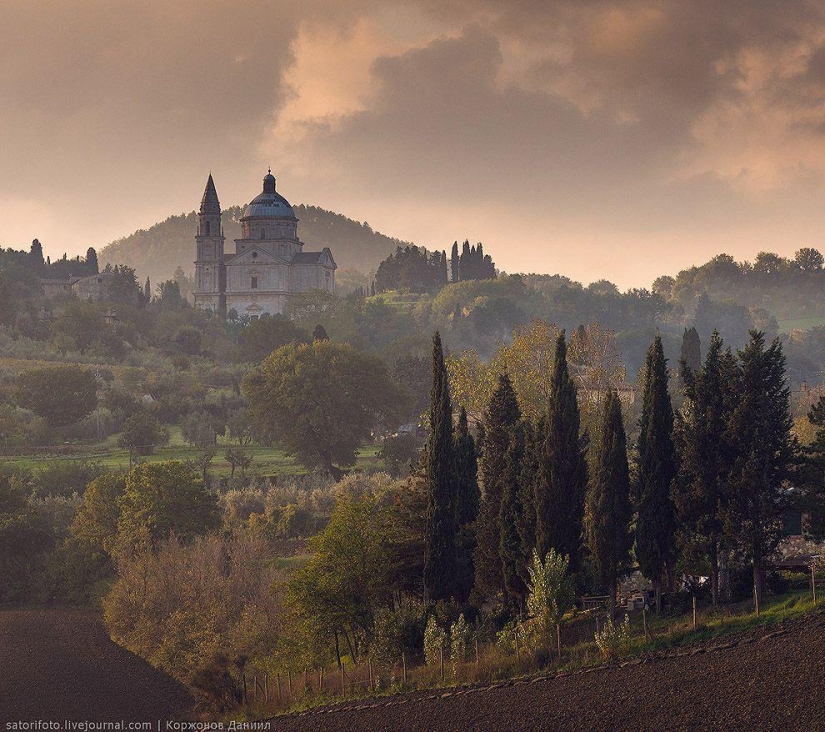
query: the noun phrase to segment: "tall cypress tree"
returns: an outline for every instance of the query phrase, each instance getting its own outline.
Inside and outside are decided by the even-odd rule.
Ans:
[[[527,592],[525,577],[529,554],[525,552],[518,526],[523,525],[524,507],[521,502],[524,494],[521,488],[521,482],[523,477],[522,468],[525,452],[525,435],[523,425],[519,423],[509,428],[510,437],[504,463],[502,499],[499,512],[500,540],[499,550],[502,566],[502,574],[506,595],[513,609],[517,611],[522,608]]]
[[[680,356],[680,363],[684,362],[689,369],[694,372],[700,369],[702,364],[701,357],[701,342],[698,332],[694,326],[689,329],[685,329],[683,335]]]
[[[455,460],[454,455],[452,412],[447,374],[440,335],[437,331],[433,338],[433,368],[430,407],[430,430],[425,453],[425,478],[428,498],[425,543],[424,582],[425,596],[428,601],[449,600],[455,591],[456,557],[456,499],[453,480]]]
[[[580,435],[580,418],[575,385],[569,373],[566,355],[566,340],[563,332],[557,337],[550,393],[550,401],[540,453],[534,500],[536,515],[536,550],[541,558],[553,547],[560,555],[569,557],[570,572],[577,572],[580,563],[582,523],[587,482],[587,467],[585,457],[585,442]]]
[[[455,475],[457,503],[456,512],[458,525],[463,526],[473,523],[477,518],[480,506],[480,492],[478,484],[478,466],[475,440],[469,432],[467,416],[465,408],[461,407],[455,431]]]
[[[507,372],[501,374],[484,416],[482,450],[480,465],[483,490],[481,506],[476,524],[475,578],[475,590],[483,596],[492,598],[505,591],[500,554],[500,513],[507,455],[510,439],[510,428],[522,419],[516,395]]]
[[[673,496],[685,543],[706,558],[710,566],[712,602],[716,606],[719,596],[719,558],[724,526],[723,517],[727,499],[727,488],[733,451],[728,439],[727,424],[734,407],[736,376],[736,365],[730,351],[725,352],[718,331],[714,331],[711,337],[705,361],[699,370],[695,369],[683,358],[679,364],[685,393],[685,402],[682,408],[676,434],[680,462],[678,475]]]
[[[766,563],[782,538],[782,514],[787,505],[787,499],[783,486],[795,458],[796,444],[791,432],[790,393],[785,382],[785,358],[778,338],[766,349],[764,333],[754,330],[744,351],[739,352],[739,390],[728,428],[732,443],[736,445],[736,454],[731,472],[731,494],[727,509],[726,526],[729,536],[753,565],[754,587],[760,602],[762,597]]]
[[[610,600],[610,618],[614,617],[619,572],[628,560],[633,541],[630,526],[632,514],[630,479],[627,455],[627,446],[620,401],[616,392],[611,389],[606,398],[594,473],[587,497],[586,528],[587,541],[601,582],[609,588]]]
[[[661,590],[663,575],[669,576],[675,551],[675,511],[670,495],[671,487],[676,474],[676,464],[673,440],[674,417],[668,389],[668,376],[661,338],[658,334],[647,351],[644,376],[643,405],[637,449],[638,470],[637,497],[636,555],[643,574],[652,580],[656,593],[657,610],[661,610]]]
[[[460,278],[459,271],[459,254],[457,241],[455,241],[452,247],[450,262],[450,268],[451,282],[458,282]]]
[[[478,482],[477,448],[473,437],[469,432],[466,411],[462,406],[455,432],[455,465],[456,517],[458,529],[456,555],[457,559],[456,580],[456,598],[463,603],[468,600],[473,587],[475,575],[473,557],[476,545],[474,524],[480,508],[480,493]]]

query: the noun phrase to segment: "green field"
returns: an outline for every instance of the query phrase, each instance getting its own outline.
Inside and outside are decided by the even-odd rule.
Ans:
[[[0,463],[30,470],[57,460],[74,460],[85,459],[97,461],[107,468],[114,470],[128,469],[130,464],[129,451],[116,446],[116,437],[112,436],[105,441],[91,445],[77,445],[77,451],[71,454],[61,454],[56,448],[53,453],[46,450],[37,455],[0,456]],[[246,475],[268,475],[288,476],[305,474],[308,470],[281,449],[251,445],[244,448],[255,457]],[[139,457],[140,462],[155,462],[171,460],[192,460],[203,450],[187,445],[182,439],[179,427],[173,425],[170,429],[170,443],[156,449],[153,455]],[[210,473],[217,477],[229,477],[231,468],[224,456],[226,449],[231,446],[229,442],[219,438],[216,454],[211,464]],[[356,468],[377,468],[380,464],[377,454],[380,449],[380,445],[366,445],[358,452]]]

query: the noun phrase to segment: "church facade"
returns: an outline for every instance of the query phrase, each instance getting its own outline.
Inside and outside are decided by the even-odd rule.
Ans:
[[[247,205],[241,218],[242,237],[235,240],[235,252],[225,253],[220,206],[213,178],[209,175],[199,211],[196,250],[194,294],[195,306],[225,314],[231,310],[255,320],[265,314],[286,314],[291,295],[314,289],[335,292],[335,271],[337,267],[329,247],[317,252],[305,252],[297,234],[298,220],[289,202],[276,191],[276,181],[270,170],[263,180],[263,191]]]

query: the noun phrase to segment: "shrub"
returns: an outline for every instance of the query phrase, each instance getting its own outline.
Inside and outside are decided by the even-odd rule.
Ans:
[[[473,635],[472,627],[466,622],[463,612],[456,622],[451,625],[450,632],[450,659],[454,666],[466,661],[468,649],[472,641]]]
[[[428,620],[424,634],[424,646],[425,660],[428,665],[440,664],[442,653],[448,642],[448,635],[437,623],[435,616],[431,615]]]
[[[615,660],[629,654],[631,649],[631,645],[632,641],[629,615],[625,615],[624,620],[620,623],[615,623],[609,618],[605,623],[601,631],[595,634],[595,641],[601,653],[606,660]]]

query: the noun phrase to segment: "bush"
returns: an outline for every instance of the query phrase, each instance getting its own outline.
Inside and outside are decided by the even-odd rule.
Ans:
[[[438,624],[434,615],[430,615],[424,633],[424,647],[425,661],[427,665],[433,665],[440,664],[443,652],[447,646],[449,638],[447,634]]]
[[[625,615],[623,622],[615,623],[608,618],[601,631],[595,634],[595,641],[601,653],[606,660],[616,660],[630,653],[632,641],[629,615]]]

